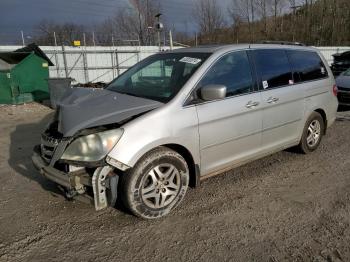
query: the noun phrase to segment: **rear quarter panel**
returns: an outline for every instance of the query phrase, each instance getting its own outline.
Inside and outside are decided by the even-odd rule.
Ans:
[[[325,66],[328,73],[328,77],[320,80],[307,82],[303,83],[305,92],[305,116],[304,123],[306,121],[313,111],[320,109],[324,111],[326,115],[327,121],[327,127],[331,126],[334,122],[336,118],[336,114],[338,106],[337,98],[333,93],[333,86],[335,85],[335,81],[332,72],[325,59],[319,51],[317,51],[323,62]]]

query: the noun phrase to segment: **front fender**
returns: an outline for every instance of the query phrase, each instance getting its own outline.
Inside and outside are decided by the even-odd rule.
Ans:
[[[195,107],[190,107],[188,108],[182,108],[173,113],[169,110],[160,110],[143,117],[136,119],[122,127],[125,129],[123,135],[117,144],[107,156],[122,163],[132,168],[142,156],[151,150],[157,147],[168,144],[175,144],[185,147],[191,154],[195,163],[200,165],[199,147],[198,120]]]

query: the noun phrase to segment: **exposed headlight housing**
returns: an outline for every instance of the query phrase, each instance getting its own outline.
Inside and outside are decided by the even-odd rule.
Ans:
[[[67,148],[61,158],[61,159],[66,160],[84,162],[95,162],[103,159],[112,149],[117,143],[120,139],[123,133],[123,129],[115,129],[88,135],[80,137],[74,140]]]

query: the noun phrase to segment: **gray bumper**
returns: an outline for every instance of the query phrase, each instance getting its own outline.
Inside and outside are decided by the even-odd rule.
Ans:
[[[52,181],[70,190],[73,189],[78,190],[82,188],[82,186],[87,186],[92,187],[92,178],[87,173],[83,172],[74,173],[74,172],[70,173],[66,173],[59,170],[47,164],[42,158],[40,154],[40,147],[36,146],[33,153],[32,158],[33,165],[36,167],[43,176]]]
[[[117,191],[118,177],[114,175],[111,176],[113,169],[112,167],[108,165],[101,167],[97,167],[92,177],[88,174],[83,172],[76,173],[66,173],[54,168],[46,163],[42,158],[40,154],[40,148],[34,147],[34,152],[32,156],[32,160],[33,164],[40,172],[43,176],[52,181],[64,187],[69,191],[73,191],[79,194],[73,197],[86,203],[85,197],[89,198],[89,202],[94,202],[96,211],[105,208],[110,204],[110,205],[114,206],[117,196]],[[85,193],[85,186],[93,187],[94,198],[90,199]],[[111,192],[109,201],[108,202],[106,191],[108,190]],[[105,182],[108,180],[108,183]]]
[[[67,188],[68,189],[72,189],[75,185],[74,181],[74,177],[66,173],[60,171],[46,164],[38,152],[34,151],[32,158],[33,165],[40,171],[40,173],[48,179],[58,184]]]

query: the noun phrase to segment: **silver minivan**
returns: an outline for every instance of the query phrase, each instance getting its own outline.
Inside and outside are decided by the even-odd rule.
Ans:
[[[201,180],[281,150],[296,146],[302,153],[310,153],[318,147],[328,127],[335,121],[337,108],[337,88],[332,74],[324,58],[316,49],[308,47],[263,44],[259,45],[232,45],[179,49],[154,55],[140,62],[114,80],[104,89],[78,89],[63,99],[59,104],[54,118],[42,135],[41,144],[35,147],[32,161],[44,176],[60,185],[68,198],[79,198],[83,196],[93,201],[96,211],[122,202],[134,215],[148,219],[161,217],[167,214],[181,202],[189,187],[197,187]]]

